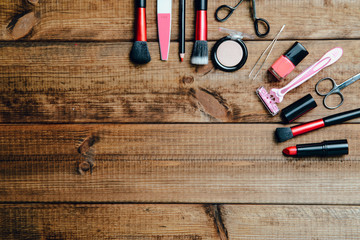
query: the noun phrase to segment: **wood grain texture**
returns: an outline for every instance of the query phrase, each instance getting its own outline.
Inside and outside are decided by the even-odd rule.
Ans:
[[[327,206],[281,205],[277,206],[261,205],[223,205],[163,204],[159,205],[149,204],[53,204],[0,204],[0,237],[7,240],[24,239],[129,239],[153,240],[164,239],[189,240],[212,239],[259,239],[263,240],[272,239],[332,239],[336,240],[349,239],[358,239],[360,232],[358,227],[359,223],[360,210],[359,206]],[[218,224],[222,224],[226,234],[221,234],[218,230]],[[213,209],[218,209],[217,215],[214,215]],[[221,219],[218,223],[216,219]]]
[[[216,230],[212,216],[206,213],[206,207],[201,205],[158,205],[142,204],[138,205],[126,204],[51,204],[0,204],[0,238],[9,240],[22,239],[69,239],[73,240],[110,239],[137,240],[161,240],[166,239],[185,240],[218,239]]]
[[[115,125],[2,125],[0,135],[0,201],[80,202],[194,202],[217,203],[282,203],[335,204],[360,204],[360,198],[358,192],[360,178],[358,173],[360,169],[359,156],[360,126],[356,124],[346,124],[334,126],[301,136],[280,144],[275,143],[273,136],[274,129],[280,125],[272,124],[132,124]],[[281,153],[282,149],[296,144],[348,138],[350,146],[350,155],[325,159],[313,158],[296,159],[283,157]],[[94,167],[89,170],[91,163]],[[83,170],[79,174],[79,167]]]
[[[256,239],[260,240],[269,239],[284,240],[292,239],[296,240],[305,239],[321,239],[325,240],[354,239],[359,239],[360,231],[358,227],[360,219],[360,206],[291,206],[233,205],[224,205],[220,207],[223,220],[229,235],[229,239]]]
[[[134,8],[133,1],[123,1],[111,0],[103,1],[81,0],[76,1],[68,0],[58,1],[42,0],[35,6],[24,0],[3,0],[0,4],[0,40],[13,40],[7,29],[10,22],[26,12],[32,11],[40,16],[40,21],[34,28],[31,34],[26,37],[27,40],[114,40],[131,41],[133,37]],[[256,4],[257,10],[257,16],[268,20],[271,26],[271,34],[266,38],[271,39],[284,23],[287,27],[280,39],[329,39],[360,38],[360,32],[353,29],[360,29],[358,18],[360,4],[356,0],[306,0],[300,2],[296,0],[280,0],[272,1],[258,0]],[[220,2],[213,0],[208,2],[209,40],[219,39],[223,35],[218,31],[218,27],[234,28],[255,36],[249,2],[244,2],[225,23],[216,22],[214,15],[215,9],[222,4],[235,5],[234,1],[227,0]],[[157,40],[156,8],[156,1],[147,1],[147,24],[148,40],[153,41]],[[190,40],[194,38],[194,10],[193,1],[187,1],[186,28],[186,39]],[[178,40],[178,0],[174,0],[172,12],[172,40]]]
[[[360,120],[310,133],[280,144],[274,141],[274,129],[279,126],[280,117],[270,117],[253,92],[262,84],[268,89],[282,86],[318,59],[329,49],[340,45],[345,52],[339,62],[321,72],[307,83],[287,95],[279,107],[284,107],[311,92],[319,106],[299,120],[303,122],[359,107],[359,82],[344,90],[345,104],[335,111],[325,110],[314,90],[315,82],[324,77],[333,77],[338,84],[359,72],[360,25],[359,16],[360,2],[356,0],[257,0],[257,16],[269,20],[272,32],[264,39],[245,39],[249,52],[248,61],[241,71],[226,73],[214,69],[212,65],[196,67],[189,64],[194,34],[194,1],[187,1],[186,57],[184,63],[180,64],[178,58],[178,0],[173,0],[172,39],[169,62],[161,62],[157,40],[156,0],[147,1],[147,30],[152,62],[144,66],[134,65],[128,59],[134,36],[134,1],[102,0],[1,0],[0,6],[0,124],[0,169],[0,239],[102,239],[159,240],[165,239],[188,240],[213,239],[359,239],[360,193]],[[210,0],[208,10],[208,36],[210,49],[224,34],[217,31],[220,26],[254,35],[249,1],[244,1],[226,23],[216,23],[213,13],[220,4],[235,5],[233,0],[216,1]],[[282,149],[291,145],[348,138],[350,146],[350,155],[330,158],[286,158],[281,153]],[[309,55],[283,83],[276,82],[265,70],[297,39],[301,41],[309,51]],[[260,54],[284,23],[287,27],[256,81],[249,80],[248,74]],[[242,124],[213,124],[219,122],[229,122]]]
[[[150,50],[153,55],[153,61],[144,66],[136,66],[129,62],[130,43],[4,43],[0,49],[0,121],[8,123],[25,122],[54,122],[62,123],[85,122],[244,122],[280,122],[280,117],[271,117],[255,94],[255,90],[262,85],[269,90],[274,87],[282,87],[298,74],[319,59],[328,50],[337,46],[343,47],[344,51],[343,57],[335,64],[323,70],[308,82],[288,93],[278,107],[283,108],[310,92],[316,100],[319,106],[299,120],[309,121],[335,113],[359,107],[358,102],[359,82],[343,90],[345,101],[342,107],[334,111],[326,110],[322,105],[322,98],[314,93],[315,83],[321,78],[330,76],[339,83],[358,73],[360,53],[353,50],[360,48],[360,41],[347,40],[343,41],[302,41],[310,53],[289,76],[285,82],[277,82],[265,70],[288,48],[292,45],[293,41],[279,41],[256,81],[249,79],[248,74],[258,57],[270,42],[248,42],[249,58],[244,68],[232,74],[213,69],[212,65],[197,68],[189,64],[190,53],[186,57],[186,62],[182,64],[178,63],[177,50],[174,43],[170,53],[170,61],[166,62],[160,61],[158,46],[154,43],[150,43]]]

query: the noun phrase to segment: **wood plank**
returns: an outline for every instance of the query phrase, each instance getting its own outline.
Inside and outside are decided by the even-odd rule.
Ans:
[[[0,238],[9,240],[16,239],[127,239],[178,239],[187,240],[210,239],[305,239],[313,238],[320,239],[358,239],[360,231],[358,227],[360,210],[360,206],[326,206],[282,205],[278,206],[264,205],[229,205],[159,204],[49,204],[0,204]],[[222,227],[224,231],[222,236],[217,232]]]
[[[344,50],[343,57],[335,64],[323,70],[311,80],[289,93],[279,105],[280,109],[311,92],[320,107],[303,116],[300,121],[307,121],[323,117],[330,114],[352,109],[358,107],[358,97],[359,83],[344,89],[345,101],[342,107],[334,111],[328,111],[321,104],[322,99],[314,93],[314,85],[321,78],[330,76],[339,83],[358,73],[360,53],[354,50],[360,48],[360,41],[347,40],[343,41],[303,41],[310,52],[309,56],[294,70],[285,82],[275,82],[266,70],[285,50],[292,45],[294,41],[282,41],[278,43],[260,75],[255,81],[249,79],[248,74],[260,54],[269,42],[248,42],[249,58],[243,69],[233,73],[226,73],[213,69],[213,65],[197,68],[189,64],[189,53],[184,64],[179,64],[176,47],[172,48],[170,61],[164,62],[159,60],[158,46],[154,43],[150,44],[151,52],[155,54],[153,61],[145,66],[137,66],[130,63],[128,55],[131,47],[130,43],[13,43],[5,43],[0,49],[0,121],[8,123],[23,122],[58,122],[62,123],[85,122],[212,122],[216,121],[233,122],[279,122],[280,118],[270,116],[254,92],[261,84],[268,90],[274,87],[282,87],[303,70],[316,61],[328,50],[336,46],[341,46]]]
[[[112,0],[102,1],[80,0],[75,2],[70,0],[54,1],[40,1],[38,5],[34,6],[22,0],[5,0],[0,2],[0,40],[13,40],[8,28],[9,24],[27,12],[34,12],[40,21],[35,24],[30,34],[25,37],[26,40],[116,40],[131,41],[133,37],[134,6],[132,1],[122,1]],[[278,0],[272,1],[258,0],[256,4],[258,17],[266,18],[271,24],[271,33],[266,39],[272,38],[282,25],[286,24],[286,29],[280,38],[285,39],[329,39],[360,38],[360,32],[353,29],[360,29],[360,24],[358,20],[359,10],[359,2],[352,0],[305,0],[300,3],[296,0]],[[214,40],[219,38],[223,35],[218,31],[218,27],[234,28],[255,36],[249,2],[244,2],[225,23],[216,22],[214,16],[215,9],[222,4],[235,5],[234,1],[227,0],[220,3],[213,0],[208,3],[209,39]],[[147,24],[149,40],[156,41],[157,37],[156,18],[156,1],[148,1],[147,8]],[[192,1],[187,1],[186,29],[186,38],[189,40],[194,38],[194,10]],[[178,0],[173,0],[172,40],[178,39]]]
[[[211,239],[218,239],[216,230],[212,217],[204,211],[207,209],[201,205],[168,205],[132,204],[31,204],[0,204],[0,238],[9,240],[16,239],[84,239],[88,240],[95,239],[153,240],[166,239],[188,240]]]
[[[360,178],[359,148],[360,144],[360,124],[346,124],[334,126],[301,136],[280,144],[275,143],[273,135],[274,129],[280,125],[273,124],[151,124],[97,125],[86,125],[2,125],[0,135],[0,201],[7,202],[48,201],[63,202],[187,202],[238,203],[279,203],[360,204],[360,197],[358,193]],[[297,144],[347,138],[350,145],[350,155],[328,158],[309,158],[301,159],[284,157],[281,153],[283,148]],[[90,172],[90,164],[96,164]],[[79,174],[79,165],[82,170]]]
[[[253,206],[249,205],[224,205],[220,207],[223,220],[227,230],[229,239],[257,239],[261,240],[266,239],[287,240],[291,239],[295,240],[302,239],[324,239],[328,240],[351,239],[359,239],[360,231],[358,227],[360,223],[360,206],[272,206],[268,205],[264,206],[260,205]]]

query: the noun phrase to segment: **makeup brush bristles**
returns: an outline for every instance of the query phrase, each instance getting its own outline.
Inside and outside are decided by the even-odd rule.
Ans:
[[[191,59],[191,63],[197,65],[204,65],[208,64],[208,42],[203,40],[197,40],[194,45],[192,54]]]
[[[130,58],[134,63],[143,64],[149,63],[151,59],[150,54],[148,48],[147,42],[145,41],[135,41],[131,50],[130,54]]]
[[[292,138],[293,138],[293,134],[291,128],[277,128],[275,132],[275,135],[278,141],[279,142],[283,142],[288,140]]]

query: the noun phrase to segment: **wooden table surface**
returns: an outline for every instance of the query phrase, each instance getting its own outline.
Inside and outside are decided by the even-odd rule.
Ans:
[[[321,78],[330,76],[339,83],[358,73],[360,68],[360,2],[356,0],[257,0],[257,15],[270,21],[271,31],[266,39],[245,39],[249,54],[248,61],[241,70],[230,74],[214,69],[213,64],[201,67],[190,65],[190,58],[194,36],[194,12],[193,1],[187,0],[186,31],[186,57],[182,64],[178,58],[178,0],[173,0],[172,30],[169,62],[160,61],[156,23],[156,0],[147,1],[147,32],[152,61],[145,66],[134,65],[128,59],[134,36],[134,6],[132,0],[40,0],[34,6],[25,0],[0,0],[0,239],[193,239],[360,239],[360,119],[304,135],[280,144],[274,141],[274,128],[282,126],[279,116],[271,118],[255,94],[256,87],[263,86],[267,89],[284,86],[285,82],[277,82],[267,74],[266,69],[298,39],[311,52],[286,79],[291,79],[317,60],[329,49],[339,46],[345,50],[342,58],[287,95],[279,106],[281,109],[310,92],[319,106],[296,122],[305,122],[343,111],[360,107],[359,98],[360,83],[344,89],[345,102],[339,109],[331,111],[324,108],[319,97],[314,93],[314,85]],[[208,0],[208,36],[210,49],[223,34],[217,30],[221,26],[254,35],[249,2],[245,0],[226,23],[217,23],[214,18],[214,10],[221,4],[235,5],[236,1],[228,0],[219,1]],[[287,158],[281,154],[282,149],[291,145],[347,138],[350,146],[350,155],[328,158]],[[249,80],[248,75],[255,62],[284,23],[286,27],[257,80]]]

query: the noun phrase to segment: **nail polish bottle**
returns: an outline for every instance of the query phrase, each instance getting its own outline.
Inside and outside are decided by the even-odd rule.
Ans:
[[[299,42],[295,42],[291,48],[283,55],[278,58],[269,69],[270,72],[279,80],[283,80],[288,74],[292,72],[296,65],[298,65],[308,54],[308,52],[303,45],[302,46]]]

